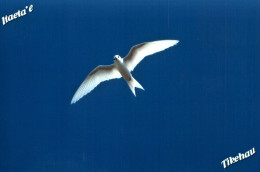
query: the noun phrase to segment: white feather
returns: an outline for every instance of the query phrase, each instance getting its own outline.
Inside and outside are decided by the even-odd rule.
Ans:
[[[115,67],[113,63],[112,65],[104,66],[99,66],[94,69],[87,77],[80,86],[77,90],[73,97],[71,101],[71,105],[72,104],[76,102],[85,95],[92,91],[97,85],[104,81],[110,80],[112,79],[121,78],[121,75],[116,67]]]
[[[139,63],[144,59],[144,57],[154,54],[154,53],[162,51],[172,46],[176,45],[179,41],[177,40],[163,40],[159,41],[147,42],[139,44],[131,48],[130,52],[128,54],[124,59],[124,62],[129,71],[133,71],[134,69],[137,65]]]
[[[123,68],[116,66],[121,64],[122,65],[126,67],[124,68],[128,71],[131,76],[130,72],[134,70],[134,69],[137,65],[139,63],[147,56],[164,50],[172,46],[176,45],[179,41],[177,40],[162,40],[160,41],[146,42],[132,47],[130,51],[126,57],[122,60],[118,57],[115,59],[120,60],[120,64],[115,63],[107,66],[99,66],[94,69],[87,77],[80,86],[77,90],[73,97],[71,101],[71,105],[72,104],[76,102],[84,96],[89,93],[98,85],[102,82],[105,81],[112,79],[120,78],[122,77],[121,73],[127,72],[120,70]],[[143,88],[139,83],[140,87],[136,86],[136,87],[144,89]]]

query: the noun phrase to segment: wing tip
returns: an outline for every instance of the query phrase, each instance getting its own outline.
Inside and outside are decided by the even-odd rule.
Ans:
[[[153,42],[164,43],[164,45],[168,46],[169,47],[173,46],[179,43],[179,40],[158,40],[160,41],[155,41]]]
[[[70,103],[71,105],[76,103],[81,97],[76,96],[76,94],[75,94],[72,99]]]
[[[173,46],[179,43],[179,40],[168,40],[171,42],[172,46]]]
[[[70,103],[71,105],[76,103],[77,101],[77,100],[72,99]]]

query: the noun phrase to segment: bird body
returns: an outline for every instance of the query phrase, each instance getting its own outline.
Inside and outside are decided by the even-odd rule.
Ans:
[[[136,96],[135,92],[135,88],[145,89],[134,78],[131,73],[137,65],[141,61],[147,56],[164,50],[175,45],[180,41],[176,40],[160,40],[162,41],[145,42],[132,47],[128,55],[122,58],[118,55],[114,55],[114,63],[110,65],[106,66],[101,65],[95,68],[87,77],[80,86],[72,98],[71,103],[72,104],[76,102],[85,95],[92,91],[97,85],[104,81],[123,77],[126,81],[135,97]]]
[[[144,88],[135,80],[130,72],[127,68],[125,64],[123,59],[118,55],[115,55],[114,58],[114,62],[115,66],[118,70],[121,75],[126,81],[128,83],[129,87],[135,96],[136,96],[135,91],[135,87],[139,88],[144,90]]]
[[[126,81],[132,80],[131,79],[132,76],[130,72],[125,65],[123,60],[119,55],[115,55],[114,60],[115,67],[117,68],[119,72]]]

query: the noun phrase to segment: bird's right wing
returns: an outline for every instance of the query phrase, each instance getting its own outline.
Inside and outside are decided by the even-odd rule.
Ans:
[[[71,101],[71,104],[75,103],[81,98],[85,95],[92,91],[97,85],[104,81],[106,81],[112,79],[121,78],[121,75],[113,63],[112,65],[104,66],[99,66],[94,69],[87,77],[80,86],[77,90],[73,97]]]
[[[176,45],[179,41],[177,40],[161,40],[159,41],[147,42],[143,43],[133,46],[128,54],[124,59],[124,62],[129,71],[133,71],[137,64],[142,61],[145,57],[155,53],[158,52],[162,51],[172,46]]]

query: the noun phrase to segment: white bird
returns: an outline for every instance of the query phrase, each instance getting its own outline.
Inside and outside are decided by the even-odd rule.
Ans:
[[[164,50],[175,45],[180,41],[176,40],[161,40],[159,41],[147,42],[136,45],[132,47],[130,51],[126,57],[122,58],[118,55],[114,55],[114,63],[110,65],[105,66],[101,65],[95,68],[86,78],[77,90],[72,99],[71,104],[75,103],[84,96],[89,93],[99,84],[104,81],[123,77],[125,79],[134,95],[136,97],[135,91],[135,87],[145,90],[133,77],[130,72],[134,70],[138,63],[142,61],[145,57],[150,55]]]

